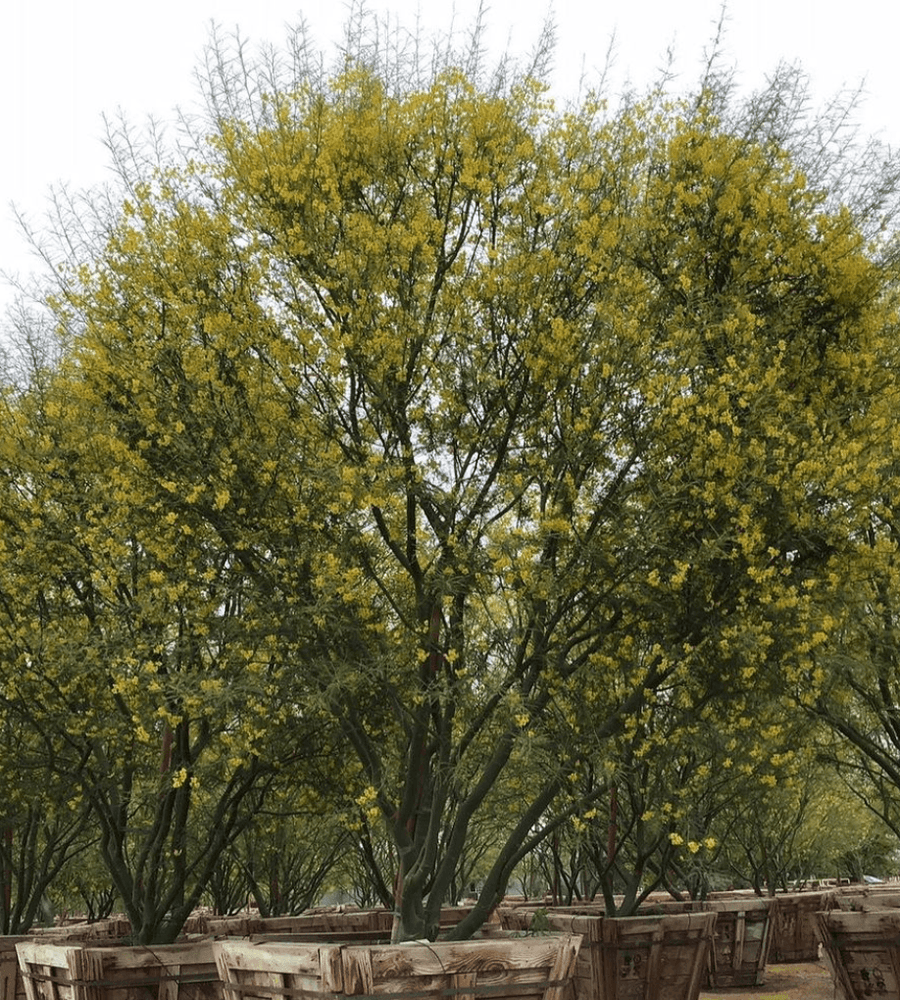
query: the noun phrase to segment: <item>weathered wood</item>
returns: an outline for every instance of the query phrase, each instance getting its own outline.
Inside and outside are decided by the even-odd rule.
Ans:
[[[259,941],[317,941],[339,943],[389,943],[394,920],[393,912],[383,909],[362,911],[331,911],[265,918],[247,915],[221,918],[205,918],[204,927],[213,936],[232,936],[245,937]],[[439,936],[443,936],[471,912],[472,907],[444,907],[440,913]],[[494,912],[485,922],[481,933],[488,934],[500,928],[499,919]]]
[[[24,1000],[24,988],[18,967],[18,963],[14,940],[10,946],[9,938],[4,942],[0,943],[0,1000]]]
[[[817,927],[823,947],[823,956],[838,990],[842,991],[844,1000],[864,1000],[873,996],[900,997],[900,909],[891,909],[847,912],[836,909],[816,914]]]
[[[157,946],[62,944],[26,940],[15,945],[27,1000],[221,1000],[222,993],[211,942],[205,941]]]
[[[778,897],[758,897],[751,894],[733,893],[705,900],[675,901],[658,901],[641,909],[651,913],[670,914],[693,912],[715,912],[717,916],[714,946],[710,953],[706,985],[713,989],[763,985],[772,939],[771,929],[777,913]]]
[[[777,900],[770,898],[728,900],[708,900],[702,906],[717,915],[714,951],[716,962],[715,969],[710,968],[709,985],[713,988],[737,987],[763,984],[771,943],[771,927],[777,908]]]
[[[900,895],[896,891],[892,893],[883,891],[874,893],[863,890],[852,892],[842,891],[836,895],[837,908],[848,911],[863,911],[900,908]],[[822,911],[829,909],[828,907],[821,907]]]
[[[562,912],[552,909],[547,912],[547,920],[552,931],[581,934],[582,942],[575,969],[574,983],[576,1000],[696,1000],[699,994],[713,937],[716,915],[711,913],[690,913],[666,915],[642,915],[626,918],[611,918],[597,912]],[[501,908],[500,915],[502,924],[512,930],[524,931],[530,929],[533,913],[526,910]]]
[[[228,936],[251,937],[275,939],[281,937],[287,940],[358,941],[372,941],[390,937],[394,915],[389,911],[382,909],[365,911],[325,912],[267,918],[246,915],[226,918],[207,918],[208,932],[214,936]]]
[[[37,941],[52,944],[83,942],[89,941],[96,944],[111,944],[130,933],[130,923],[125,919],[114,918],[107,920],[92,922],[74,922],[59,926],[35,928],[22,935],[0,935],[0,1000],[25,1000],[26,994],[15,946],[20,942]]]
[[[777,962],[809,962],[818,960],[819,950],[819,940],[816,924],[816,913],[828,911],[837,905],[836,895],[832,890],[778,894],[776,908],[772,916],[770,958]]]
[[[709,949],[706,974],[704,984],[712,989],[763,985],[772,938],[771,929],[777,910],[777,898],[759,897],[751,893],[730,893],[723,897],[705,900],[676,901],[671,899],[658,899],[641,907],[640,915],[671,915],[714,911],[717,917],[713,947]],[[549,909],[547,913],[572,914],[599,917],[604,915],[602,905],[596,903],[584,905]],[[502,915],[515,912],[530,913],[526,907],[507,908],[501,907]],[[637,919],[631,917],[614,919]]]
[[[550,935],[542,938],[488,939],[460,942],[408,942],[403,944],[363,946],[351,944],[324,945],[296,942],[255,943],[221,939],[213,944],[219,973],[229,1000],[278,1000],[327,994],[347,996],[392,997],[442,996],[457,1000],[566,1000],[565,989],[572,977],[581,937],[575,935]]]

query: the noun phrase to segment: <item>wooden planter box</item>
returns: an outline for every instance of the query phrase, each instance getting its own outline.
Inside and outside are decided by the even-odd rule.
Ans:
[[[235,936],[240,937],[263,936],[274,938],[281,936],[298,940],[335,940],[335,935],[341,935],[340,940],[368,942],[390,936],[393,920],[391,911],[381,910],[323,912],[264,918],[256,916],[243,916],[224,918],[212,918],[207,921],[208,932],[215,936]]]
[[[235,936],[248,938],[255,941],[282,941],[344,943],[389,943],[395,918],[390,910],[381,909],[364,911],[334,911],[268,918],[245,916],[222,918],[205,918],[204,929],[215,937]],[[439,936],[443,936],[471,912],[471,907],[444,907],[440,913]],[[500,928],[499,918],[493,913],[485,923],[483,933],[489,933]]]
[[[108,942],[127,937],[131,932],[131,924],[127,917],[119,916],[91,922],[85,921],[74,921],[57,926],[37,927],[29,930],[27,936],[44,939],[76,941],[101,941]]]
[[[878,891],[872,892],[863,889],[854,891],[842,891],[835,894],[837,907],[846,911],[867,911],[879,909],[891,909],[900,908],[900,895],[895,888],[893,892]]]
[[[708,956],[712,945],[716,916],[713,912],[612,918],[596,913],[569,913],[549,909],[546,920],[553,931],[581,934],[582,942],[575,972],[575,1000],[697,1000],[707,969]],[[523,909],[500,909],[501,923],[509,929],[523,931],[530,928],[534,913]]]
[[[25,990],[23,980],[19,968],[16,947],[18,943],[32,940],[31,936],[0,935],[0,1000],[25,1000]]]
[[[699,905],[717,914],[714,944],[709,970],[709,986],[713,989],[763,985],[771,943],[771,929],[778,903],[775,898],[746,898],[706,900]]]
[[[329,912],[267,918],[253,917],[212,918],[207,921],[208,931],[215,936],[232,936],[274,940],[345,942],[371,943],[376,941],[389,940],[393,924],[393,914],[389,911],[382,909],[366,911]]]
[[[769,958],[777,962],[815,962],[819,956],[819,937],[817,929],[816,912],[832,910],[837,904],[833,890],[832,891],[779,894],[772,920],[772,939]]]
[[[18,943],[16,948],[27,1000],[221,1000],[222,993],[211,940],[169,945],[139,946],[124,945],[106,946],[55,944],[32,940]]]
[[[778,904],[777,898],[749,896],[722,898],[684,902],[654,903],[647,912],[714,912],[716,916],[714,946],[711,951],[706,985],[711,989],[744,987],[764,984],[766,966],[772,941],[771,930],[776,916]]]
[[[441,909],[439,924],[439,937],[443,937],[475,908],[471,906],[458,906],[456,907],[445,907]],[[489,916],[482,926],[481,933],[487,935],[500,932],[501,928],[498,910],[494,910]]]
[[[836,994],[844,1000],[867,1000],[872,997],[894,998],[900,996],[900,908],[857,912],[834,910],[817,914],[817,927],[823,947],[823,957],[831,972],[836,988]]]
[[[409,994],[419,998],[430,995],[460,1000],[568,1000],[580,937],[547,935],[515,939],[450,942],[415,942],[392,945],[323,945],[277,942],[257,944],[232,940],[215,942],[214,949],[227,1000],[282,1000],[292,996],[318,994],[331,997]]]
[[[709,949],[704,987],[711,989],[743,987],[764,984],[766,967],[771,943],[771,928],[777,906],[777,899],[742,896],[738,898],[678,902],[673,900],[654,902],[641,908],[641,916],[712,913],[716,916],[713,946]],[[549,914],[578,914],[596,916],[602,915],[602,906],[594,905],[547,910]],[[526,910],[502,910],[501,919],[506,920],[509,913],[530,913]]]
[[[83,922],[54,927],[36,928],[23,935],[0,935],[0,1000],[26,1000],[25,986],[19,965],[16,948],[17,944],[36,940],[46,943],[61,943],[88,942],[111,944],[130,933],[130,923],[125,919],[115,918],[91,923]]]

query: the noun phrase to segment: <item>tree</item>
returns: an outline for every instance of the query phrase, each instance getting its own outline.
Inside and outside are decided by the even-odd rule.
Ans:
[[[218,857],[250,821],[278,767],[299,757],[292,749],[260,757],[259,745],[289,713],[272,713],[268,703],[276,686],[265,649],[266,637],[242,626],[251,609],[227,560],[196,538],[186,546],[179,528],[166,520],[150,495],[123,493],[109,436],[86,412],[62,370],[7,398],[8,432],[3,443],[3,565],[0,583],[0,626],[4,638],[0,683],[3,708],[39,751],[39,763],[52,787],[65,787],[73,817],[86,808],[107,870],[131,920],[137,942],[170,942],[198,901]]]
[[[535,71],[485,76],[447,57],[426,77],[361,42],[333,76],[302,71],[287,85],[241,73],[219,52],[209,81],[213,131],[182,163],[118,159],[128,193],[87,261],[68,264],[54,308],[74,339],[58,388],[99,426],[103,490],[128,538],[133,517],[160,532],[117,556],[160,578],[165,605],[150,616],[151,631],[213,629],[199,660],[189,656],[171,726],[181,722],[183,701],[203,711],[197,684],[221,667],[223,688],[247,682],[237,663],[257,664],[246,741],[260,767],[273,743],[266,705],[310,725],[332,725],[353,759],[347,794],[380,817],[397,850],[396,937],[432,937],[475,823],[522,765],[531,773],[470,915],[452,933],[468,936],[500,898],[514,868],[536,844],[609,795],[608,783],[570,794],[589,769],[638,736],[661,705],[692,706],[701,720],[743,733],[762,694],[822,683],[812,653],[828,641],[829,559],[847,542],[847,509],[854,509],[886,326],[883,266],[867,246],[853,212],[828,203],[833,192],[810,187],[787,147],[799,129],[781,78],[747,105],[732,101],[727,82],[707,77],[698,93],[679,101],[657,91],[610,112],[596,96],[557,112]],[[224,715],[208,731],[228,731]]]
[[[859,881],[864,874],[891,874],[896,866],[897,838],[881,820],[858,800],[848,794],[843,782],[830,768],[803,784],[793,784],[773,792],[743,814],[743,822],[735,825],[724,860],[737,880],[750,886],[760,895],[793,888],[819,877],[848,877]]]
[[[81,801],[70,798],[71,792],[47,767],[44,755],[47,749],[16,716],[4,713],[0,722],[4,751],[0,766],[0,777],[5,791],[0,820],[0,930],[4,934],[23,934],[35,924],[46,920],[52,904],[48,897],[60,874],[72,860],[90,847],[89,814]]]
[[[261,917],[298,914],[317,903],[331,875],[348,849],[351,834],[340,818],[319,809],[300,812],[296,801],[289,804],[282,800],[268,805],[264,815],[258,815],[254,824],[246,830],[235,846],[232,854],[238,859],[248,891],[244,898],[255,901]],[[277,812],[279,804],[283,812]]]
[[[856,531],[840,565],[836,567],[843,586],[832,610],[839,623],[831,642],[816,655],[820,670],[827,675],[828,683],[817,693],[800,692],[798,702],[814,717],[825,724],[832,738],[820,740],[820,754],[835,769],[845,789],[881,819],[895,838],[900,836],[900,768],[896,765],[900,741],[898,714],[900,679],[897,636],[897,593],[900,544],[892,486],[897,470],[891,425],[896,404],[897,357],[894,353],[885,357],[886,378],[891,380],[891,388],[880,396],[879,424],[885,432],[878,451],[870,458],[871,502],[856,523]],[[891,291],[895,302],[896,286]],[[848,860],[853,856],[848,845]]]

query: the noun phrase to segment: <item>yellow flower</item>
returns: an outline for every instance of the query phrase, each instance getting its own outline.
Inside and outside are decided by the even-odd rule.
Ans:
[[[674,832],[669,834],[669,839],[671,844],[677,846],[683,845],[684,841],[680,834]]]
[[[692,840],[688,844],[688,849],[692,854],[696,854],[700,849],[701,845],[697,842]]]
[[[361,794],[356,798],[356,802],[362,809],[367,810],[374,806],[377,799],[377,791],[372,785],[368,785]]]

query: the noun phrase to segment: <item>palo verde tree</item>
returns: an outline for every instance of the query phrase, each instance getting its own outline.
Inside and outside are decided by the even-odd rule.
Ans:
[[[900,838],[900,769],[897,762],[900,745],[900,646],[898,640],[898,587],[900,580],[900,535],[890,479],[878,483],[879,496],[873,502],[867,523],[860,528],[855,549],[845,561],[841,575],[843,600],[834,613],[842,623],[831,644],[818,655],[820,668],[828,676],[828,685],[812,697],[801,691],[800,702],[829,728],[832,737],[820,742],[820,752],[841,777],[842,793],[851,795],[878,815],[895,836]],[[896,463],[892,407],[883,414],[886,433],[885,449],[892,467]]]
[[[252,605],[228,554],[209,549],[203,538],[185,532],[153,499],[166,486],[146,479],[149,494],[133,491],[134,482],[117,478],[117,442],[74,390],[79,377],[65,366],[5,399],[6,433],[2,447],[3,534],[0,585],[0,688],[4,717],[13,719],[43,771],[45,788],[66,788],[65,802],[47,814],[74,818],[86,810],[109,880],[121,898],[137,943],[171,942],[200,897],[219,857],[253,818],[277,769],[304,753],[298,722],[280,701],[278,671],[269,653],[270,637],[252,626]],[[262,753],[263,743],[284,724],[293,732],[280,740],[277,754]],[[24,771],[30,757],[24,753],[16,765]]]
[[[171,602],[153,624],[193,638],[172,646],[198,667],[185,674],[177,702],[200,706],[210,666],[244,659],[273,684],[250,700],[263,741],[265,696],[280,719],[329,720],[349,756],[347,797],[381,820],[396,850],[396,937],[432,937],[477,817],[492,809],[509,776],[529,772],[470,915],[452,933],[470,935],[500,898],[515,865],[542,839],[610,793],[603,781],[574,797],[580,777],[643,732],[658,705],[692,706],[739,732],[760,689],[819,682],[811,653],[829,634],[813,580],[829,590],[828,561],[843,543],[880,362],[886,274],[838,192],[812,186],[789,148],[800,127],[778,78],[763,98],[740,105],[714,76],[682,100],[658,91],[610,110],[596,94],[561,112],[549,99],[540,66],[485,75],[475,61],[445,55],[425,74],[360,39],[335,73],[319,74],[297,57],[286,82],[218,50],[209,65],[210,120],[186,159],[163,158],[155,168],[116,145],[126,194],[86,258],[63,261],[54,306],[74,345],[59,374],[60,391],[98,426],[110,491],[99,524],[121,524],[120,558],[128,555],[129,521],[148,511],[159,536],[140,545],[141,565]],[[241,626],[198,642],[220,615],[233,591]],[[159,661],[158,638],[133,663],[134,674]]]
[[[55,892],[60,874],[92,846],[88,811],[78,797],[72,798],[72,790],[49,768],[46,756],[54,752],[53,745],[33,732],[14,712],[7,713],[5,705],[0,711],[0,732],[3,738],[4,754],[0,766],[0,776],[5,792],[0,818],[0,933],[21,934],[54,915],[53,905],[60,902]]]

